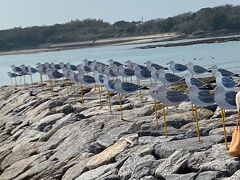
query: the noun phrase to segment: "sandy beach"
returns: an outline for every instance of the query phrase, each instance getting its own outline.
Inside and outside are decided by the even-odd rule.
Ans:
[[[86,48],[103,46],[114,45],[114,46],[123,45],[137,44],[148,43],[164,41],[168,40],[172,40],[181,36],[175,33],[164,33],[162,34],[153,35],[139,36],[128,37],[116,38],[104,39],[93,41],[74,42],[70,43],[65,43],[51,44],[43,45],[39,46],[42,48],[34,49],[29,49],[10,51],[4,52],[0,52],[0,55],[24,54],[28,54],[35,53],[53,51],[57,51],[73,49]]]

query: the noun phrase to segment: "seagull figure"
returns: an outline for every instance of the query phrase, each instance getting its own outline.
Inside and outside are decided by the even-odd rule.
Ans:
[[[219,71],[220,72],[222,76],[230,77],[233,76],[240,77],[240,75],[232,72],[228,70],[222,68],[218,68],[217,65],[213,65],[211,69],[212,69],[212,74],[215,75],[216,75],[217,71]]]
[[[216,103],[221,109],[222,120],[223,126],[224,134],[226,149],[228,149],[227,134],[226,136],[225,120],[226,116],[225,112],[226,108],[227,110],[236,109],[237,107],[236,102],[236,98],[237,92],[233,91],[225,91],[225,89],[223,87],[219,86],[217,86],[214,91],[215,91],[215,95],[214,98]]]
[[[148,62],[147,60],[144,64],[148,65],[147,66],[147,68],[150,72],[151,68],[152,67],[153,67],[157,70],[164,69],[164,70],[168,70],[169,69],[158,64],[152,63],[152,62],[148,60]]]
[[[157,71],[158,77],[161,82],[166,86],[168,86],[172,85],[172,84],[180,81],[184,79],[183,78],[174,74],[170,73],[166,73],[163,69],[161,69]]]
[[[222,75],[218,70],[216,73],[216,81],[217,85],[222,87],[226,90],[230,90],[234,88],[235,87],[239,87],[240,85],[240,84],[239,84],[233,80],[233,79],[229,77],[223,76]]]
[[[10,72],[7,73],[11,80],[11,86],[12,84],[12,78],[15,78],[15,85],[17,85],[17,82],[16,77],[19,76],[18,74]]]
[[[109,62],[110,66],[116,65],[117,66],[123,65],[123,64],[118,62],[111,59],[106,62]]]
[[[207,69],[202,67],[203,66],[195,65],[192,63],[194,62],[190,62],[187,64],[189,72],[193,75],[198,75],[208,72],[209,72],[211,71]]]
[[[195,87],[200,88],[207,87],[208,85],[204,82],[196,78],[192,77],[191,76],[188,72],[185,77],[185,81],[188,87],[189,88],[193,86],[197,86]]]
[[[169,65],[170,70],[174,73],[181,73],[187,70],[189,68],[187,66],[182,64],[176,63],[174,61],[170,61],[170,62],[166,64]]]
[[[120,79],[116,78],[114,86],[115,91],[119,92],[118,93],[119,101],[120,105],[121,119],[121,120],[125,120],[123,118],[122,106],[121,102],[121,98],[120,94],[130,94],[134,92],[143,88],[143,87],[132,83],[126,82],[122,82]]]
[[[164,122],[165,130],[165,136],[167,137],[168,135],[167,130],[166,113],[166,106],[173,106],[178,105],[182,102],[188,100],[188,95],[185,94],[180,92],[176,91],[169,90],[163,86],[159,86],[157,90],[155,91],[157,94],[157,100],[158,100],[162,103],[163,103],[162,109],[163,109]]]
[[[120,75],[124,78],[125,76],[125,78],[134,76],[135,75],[135,71],[129,68],[124,68],[124,66],[122,65],[119,66],[119,71]]]

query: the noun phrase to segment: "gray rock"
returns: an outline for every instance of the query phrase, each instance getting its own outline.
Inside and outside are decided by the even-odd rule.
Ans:
[[[138,131],[138,135],[139,137],[146,136],[165,136],[165,131],[164,126],[163,128],[161,125],[160,130],[142,130]],[[176,128],[169,126],[167,128],[167,132],[168,136],[172,136],[181,134],[185,134],[187,132],[184,130],[176,129]]]
[[[23,159],[28,158],[34,154],[36,154],[38,149],[43,143],[39,142],[30,142],[18,148],[13,150],[8,156],[7,155],[3,161],[2,160],[0,166],[3,171],[5,169],[14,163]]]
[[[187,163],[190,158],[191,154],[188,150],[177,150],[163,162],[160,164],[156,170],[155,175],[156,173],[156,177],[164,177],[171,174],[177,174],[181,172],[182,171],[187,168]]]
[[[100,147],[100,144],[96,142],[94,142],[90,144],[88,152],[90,153],[97,154],[103,151],[105,149],[103,149],[101,145]]]
[[[4,171],[0,176],[0,179],[3,180],[15,179],[18,176],[26,171],[30,167],[31,163],[36,160],[39,156],[40,155],[34,155],[30,157],[16,162],[6,169]]]
[[[106,127],[104,129],[106,133],[105,133],[98,138],[97,141],[101,146],[105,148],[108,147],[117,141],[118,139],[127,134],[135,133],[141,127],[139,127],[134,123],[127,123],[121,124],[115,123],[117,124],[113,124],[109,125]]]
[[[240,178],[240,170],[237,170],[232,176],[227,178],[223,178],[223,180],[239,180]]]
[[[73,112],[73,106],[70,104],[66,104],[60,107],[56,108],[56,112],[59,113],[61,113],[68,114]]]
[[[52,125],[46,125],[48,126],[44,127],[43,132],[47,132],[51,130],[52,129]]]
[[[64,98],[61,98],[55,99],[50,102],[49,101],[48,108],[51,109],[52,109],[63,105],[66,100],[66,98],[62,97]]]
[[[101,166],[97,168],[86,172],[81,175],[77,178],[75,179],[78,180],[95,180],[100,176],[115,168],[116,164],[115,162],[114,164],[110,164]]]
[[[193,180],[193,176],[194,177],[196,173],[191,173],[187,174],[171,174],[165,177],[166,180]]]
[[[80,115],[82,114],[76,114],[78,115],[73,114],[69,114],[60,119],[56,121],[56,123],[52,125],[52,127],[48,132],[47,134],[44,134],[44,136],[40,138],[40,141],[46,141],[55,133],[60,129],[63,127],[81,120],[81,119],[86,118]]]
[[[125,149],[123,152],[116,156],[116,161],[120,161],[131,156],[136,156],[143,157],[147,155],[153,155],[154,153],[154,145],[152,144],[146,144],[144,145],[137,145],[133,146],[130,148]]]
[[[199,121],[200,133],[200,134],[204,136],[208,136],[210,131],[214,130],[212,129],[222,128],[222,119],[218,118],[212,118],[210,119],[206,119]],[[196,133],[196,123],[194,122],[190,123],[189,123],[181,128],[181,129],[188,130],[192,132]],[[226,126],[236,126],[236,115],[231,115],[233,116],[228,117],[226,122]]]
[[[201,169],[205,171],[219,171],[225,175],[229,176],[233,174],[240,168],[240,164],[239,159],[236,159],[230,156],[226,150],[226,148],[224,144],[217,144],[215,145],[214,145],[209,149],[205,151],[201,152],[195,152],[191,157],[188,162],[188,166],[190,169],[197,170]]]
[[[75,160],[74,161],[76,162],[69,162],[68,164],[74,164],[73,166],[68,169],[62,178],[62,180],[72,180],[78,177],[83,173],[89,170],[87,168],[87,163],[90,159],[91,154],[84,153],[82,154]],[[66,165],[68,166],[70,165]]]
[[[202,172],[197,176],[196,180],[214,180],[219,177],[221,173],[216,171],[204,171],[206,172]]]
[[[180,140],[175,140],[168,142],[163,142],[163,143],[156,146],[155,149],[155,153],[161,158],[166,158],[176,151],[179,150],[183,149],[184,150],[188,150],[191,152],[200,151],[204,151],[212,147],[212,145],[222,142],[223,142],[223,137],[221,136],[216,135],[214,136],[201,137],[201,142],[198,141],[198,138],[192,138]]]
[[[151,176],[145,176],[140,179],[141,180],[157,180],[155,177]],[[162,180],[164,180],[163,178]]]
[[[213,118],[221,118],[221,108],[219,107],[218,106],[213,116]],[[237,109],[233,109],[235,110],[225,110],[226,117],[228,117],[234,114],[235,114],[239,113],[237,111]]]
[[[46,126],[52,125],[56,123],[56,121],[60,119],[66,115],[63,113],[57,113],[59,114],[54,114],[46,117],[42,119],[38,122],[35,124],[33,124],[34,128],[40,131],[43,131]]]
[[[123,166],[119,169],[118,175],[119,175],[121,179],[125,180],[130,178],[130,177],[134,178],[139,179],[142,177],[149,175],[154,175],[155,170],[157,165],[159,162],[155,160],[155,158],[151,155],[147,155],[143,157],[138,156],[134,155],[135,156],[131,156],[124,162]]]

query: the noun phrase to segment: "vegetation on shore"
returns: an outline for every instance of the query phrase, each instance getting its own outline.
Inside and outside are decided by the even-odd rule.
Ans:
[[[187,35],[192,34],[198,34],[204,32],[240,32],[240,6],[225,5],[213,8],[204,8],[194,13],[191,12],[182,14],[164,19],[156,19],[144,22],[139,21],[137,22],[133,22],[119,21],[113,24],[108,23],[97,19],[76,20],[63,24],[57,24],[50,26],[39,26],[23,28],[20,27],[12,29],[0,31],[0,51],[6,51],[33,48],[46,47],[52,43],[61,43],[82,41],[89,40],[95,41],[101,39],[117,37],[121,37],[141,35],[146,35],[170,32],[182,33]]]

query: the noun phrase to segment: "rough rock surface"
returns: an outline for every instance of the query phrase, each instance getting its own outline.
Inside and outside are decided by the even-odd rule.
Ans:
[[[138,180],[191,180],[210,180],[217,179],[235,180],[240,179],[240,159],[230,157],[225,147],[221,118],[218,107],[198,108],[201,142],[198,141],[196,130],[196,122],[191,110],[190,102],[184,102],[178,106],[170,107],[167,110],[168,137],[165,137],[165,133],[162,110],[160,105],[158,112],[160,130],[156,129],[153,101],[146,90],[142,90],[143,100],[141,101],[136,93],[122,98],[124,120],[120,119],[120,108],[117,94],[113,93],[111,97],[113,111],[110,115],[106,92],[103,91],[102,96],[103,107],[100,109],[98,93],[93,87],[84,88],[84,105],[81,105],[80,92],[77,87],[77,104],[75,101],[72,88],[70,88],[70,96],[67,95],[67,89],[60,80],[54,90],[55,90],[53,98],[49,92],[49,88],[46,84],[43,91],[37,83],[33,87],[17,86],[19,87],[7,86],[0,88],[0,179],[14,179],[18,180],[29,179],[60,179],[69,180],[73,179],[86,180],[119,180],[123,179]],[[231,130],[236,124],[237,115],[235,110],[226,111],[226,126],[229,145],[231,138]]]

